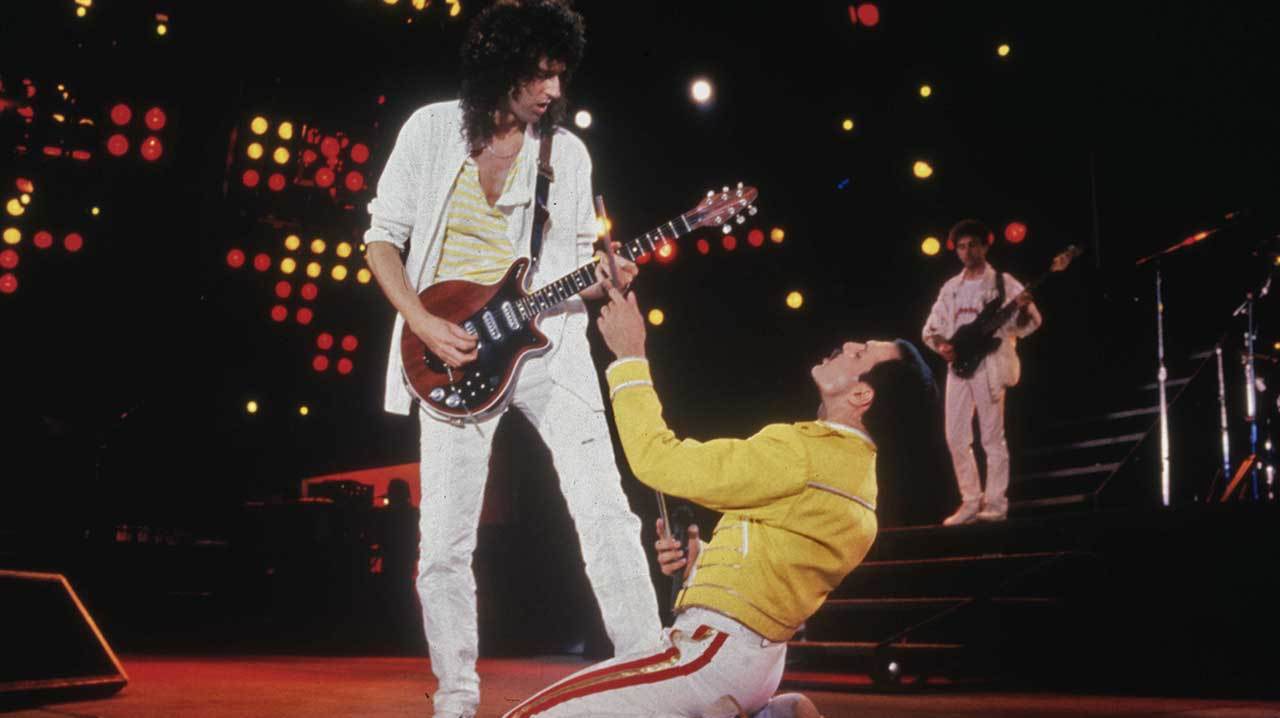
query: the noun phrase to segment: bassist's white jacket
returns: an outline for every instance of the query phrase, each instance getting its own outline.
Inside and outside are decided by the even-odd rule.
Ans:
[[[435,275],[443,244],[445,211],[453,184],[468,154],[458,100],[432,104],[417,110],[403,126],[377,185],[377,196],[368,204],[372,224],[363,237],[366,244],[385,241],[409,252],[405,261],[409,279],[417,291],[424,289]],[[550,159],[556,176],[549,189],[548,204],[550,218],[544,234],[541,258],[531,275],[530,284],[534,289],[587,263],[592,258],[596,229],[591,184],[591,159],[582,141],[564,129],[557,130]],[[546,358],[551,379],[598,410],[604,409],[586,337],[588,314],[580,297],[575,297],[543,315],[539,326],[553,344]],[[540,138],[530,125],[521,150],[521,174],[501,201],[508,218],[509,235],[518,256],[529,257]],[[397,314],[392,335],[383,408],[392,413],[408,414],[413,400],[404,382],[399,342],[404,328],[403,317]]]
[[[1007,387],[1016,385],[1020,378],[1020,362],[1016,350],[1017,340],[1032,333],[1040,326],[1042,318],[1033,302],[1028,308],[1031,318],[1025,325],[1018,326],[1016,313],[995,335],[1002,339],[1001,347],[983,360],[993,398],[997,396]],[[922,334],[923,341],[937,351],[937,336],[947,340],[954,335],[957,329],[972,320],[966,316],[965,321],[957,321],[958,299],[959,289],[963,279],[963,270],[944,284],[924,326]],[[983,285],[982,302],[989,302],[997,297],[998,291],[996,283],[998,274],[989,263],[982,279]],[[1011,302],[1023,289],[1023,285],[1008,273],[1000,273],[1005,279],[1005,302]]]

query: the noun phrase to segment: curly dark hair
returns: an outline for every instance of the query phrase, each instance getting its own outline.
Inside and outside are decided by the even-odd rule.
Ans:
[[[500,0],[481,12],[471,24],[461,49],[461,105],[464,123],[463,132],[470,148],[475,151],[487,144],[495,131],[494,114],[520,85],[537,77],[541,59],[565,63],[566,68],[561,81],[566,84],[583,56],[585,44],[585,25],[581,15],[572,9],[566,0]],[[554,101],[539,121],[538,129],[548,135],[564,117],[567,101],[563,96]]]
[[[967,236],[981,240],[987,246],[994,244],[994,235],[988,226],[979,220],[973,219],[963,219],[956,223],[949,231],[947,241],[948,248],[953,250],[961,238]]]

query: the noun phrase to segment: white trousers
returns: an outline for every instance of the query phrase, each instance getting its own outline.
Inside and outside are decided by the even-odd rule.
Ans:
[[[970,379],[961,379],[948,370],[945,400],[946,435],[963,503],[969,504],[983,504],[989,508],[999,510],[1007,509],[1006,493],[1009,481],[1009,454],[1006,441],[1004,420],[1005,408],[1005,392],[1003,388],[993,396],[992,382],[988,375],[990,362],[984,362]],[[974,442],[972,422],[975,411],[978,415],[981,439],[987,462],[987,480],[985,493],[981,485],[978,470],[972,449]]]
[[[567,718],[572,717],[613,718],[642,716],[720,718],[735,718],[743,713],[760,718],[785,718],[791,714],[789,701],[769,702],[782,678],[787,644],[769,641],[725,616],[701,609],[688,609],[678,617],[673,628],[664,631],[662,642],[646,651],[612,659],[578,672],[536,694],[506,713],[506,718]]]
[[[632,653],[653,645],[662,632],[657,603],[640,538],[642,526],[623,493],[604,412],[593,408],[549,378],[543,358],[527,361],[517,381],[511,404],[527,416],[550,450],[563,495],[577,532],[587,573],[616,654]],[[434,699],[436,715],[474,712],[481,700],[476,666],[478,643],[475,581],[472,564],[497,415],[474,425],[459,426],[440,421],[420,410],[421,448],[420,553],[417,584],[433,672],[439,683]]]

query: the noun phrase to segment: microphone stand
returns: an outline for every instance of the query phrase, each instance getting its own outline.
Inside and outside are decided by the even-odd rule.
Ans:
[[[1251,454],[1258,455],[1258,427],[1255,344],[1256,338],[1255,310],[1256,300],[1266,296],[1269,292],[1272,279],[1269,275],[1257,293],[1249,291],[1243,303],[1233,312],[1233,316],[1246,315],[1246,330],[1244,336],[1244,354],[1243,358],[1245,379],[1246,421],[1249,427],[1250,449]],[[1250,470],[1250,486],[1251,496],[1254,501],[1259,501],[1259,471],[1258,462],[1254,462]]]

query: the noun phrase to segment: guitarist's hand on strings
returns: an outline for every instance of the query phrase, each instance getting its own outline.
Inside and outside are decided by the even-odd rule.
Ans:
[[[956,357],[954,347],[951,343],[944,340],[938,340],[935,346],[938,353],[949,363],[953,362]]]
[[[425,318],[410,323],[409,329],[424,342],[429,350],[450,367],[456,368],[475,360],[477,356],[477,338],[458,325],[427,313]]]
[[[593,255],[596,261],[595,272],[596,283],[579,293],[584,299],[597,300],[607,298],[605,287],[612,284],[609,275],[609,264],[602,251]],[[618,275],[618,284],[624,293],[627,291],[639,270],[635,263],[615,253],[615,263]],[[614,241],[612,245],[615,251],[621,247],[620,243]]]
[[[690,525],[686,531],[689,550],[689,554],[686,559],[684,551],[676,539],[665,537],[665,527],[664,522],[660,517],[657,521],[657,528],[659,539],[654,544],[660,569],[664,575],[672,576],[681,568],[685,569],[683,574],[686,579],[697,559],[700,546],[699,531],[696,524]]]

